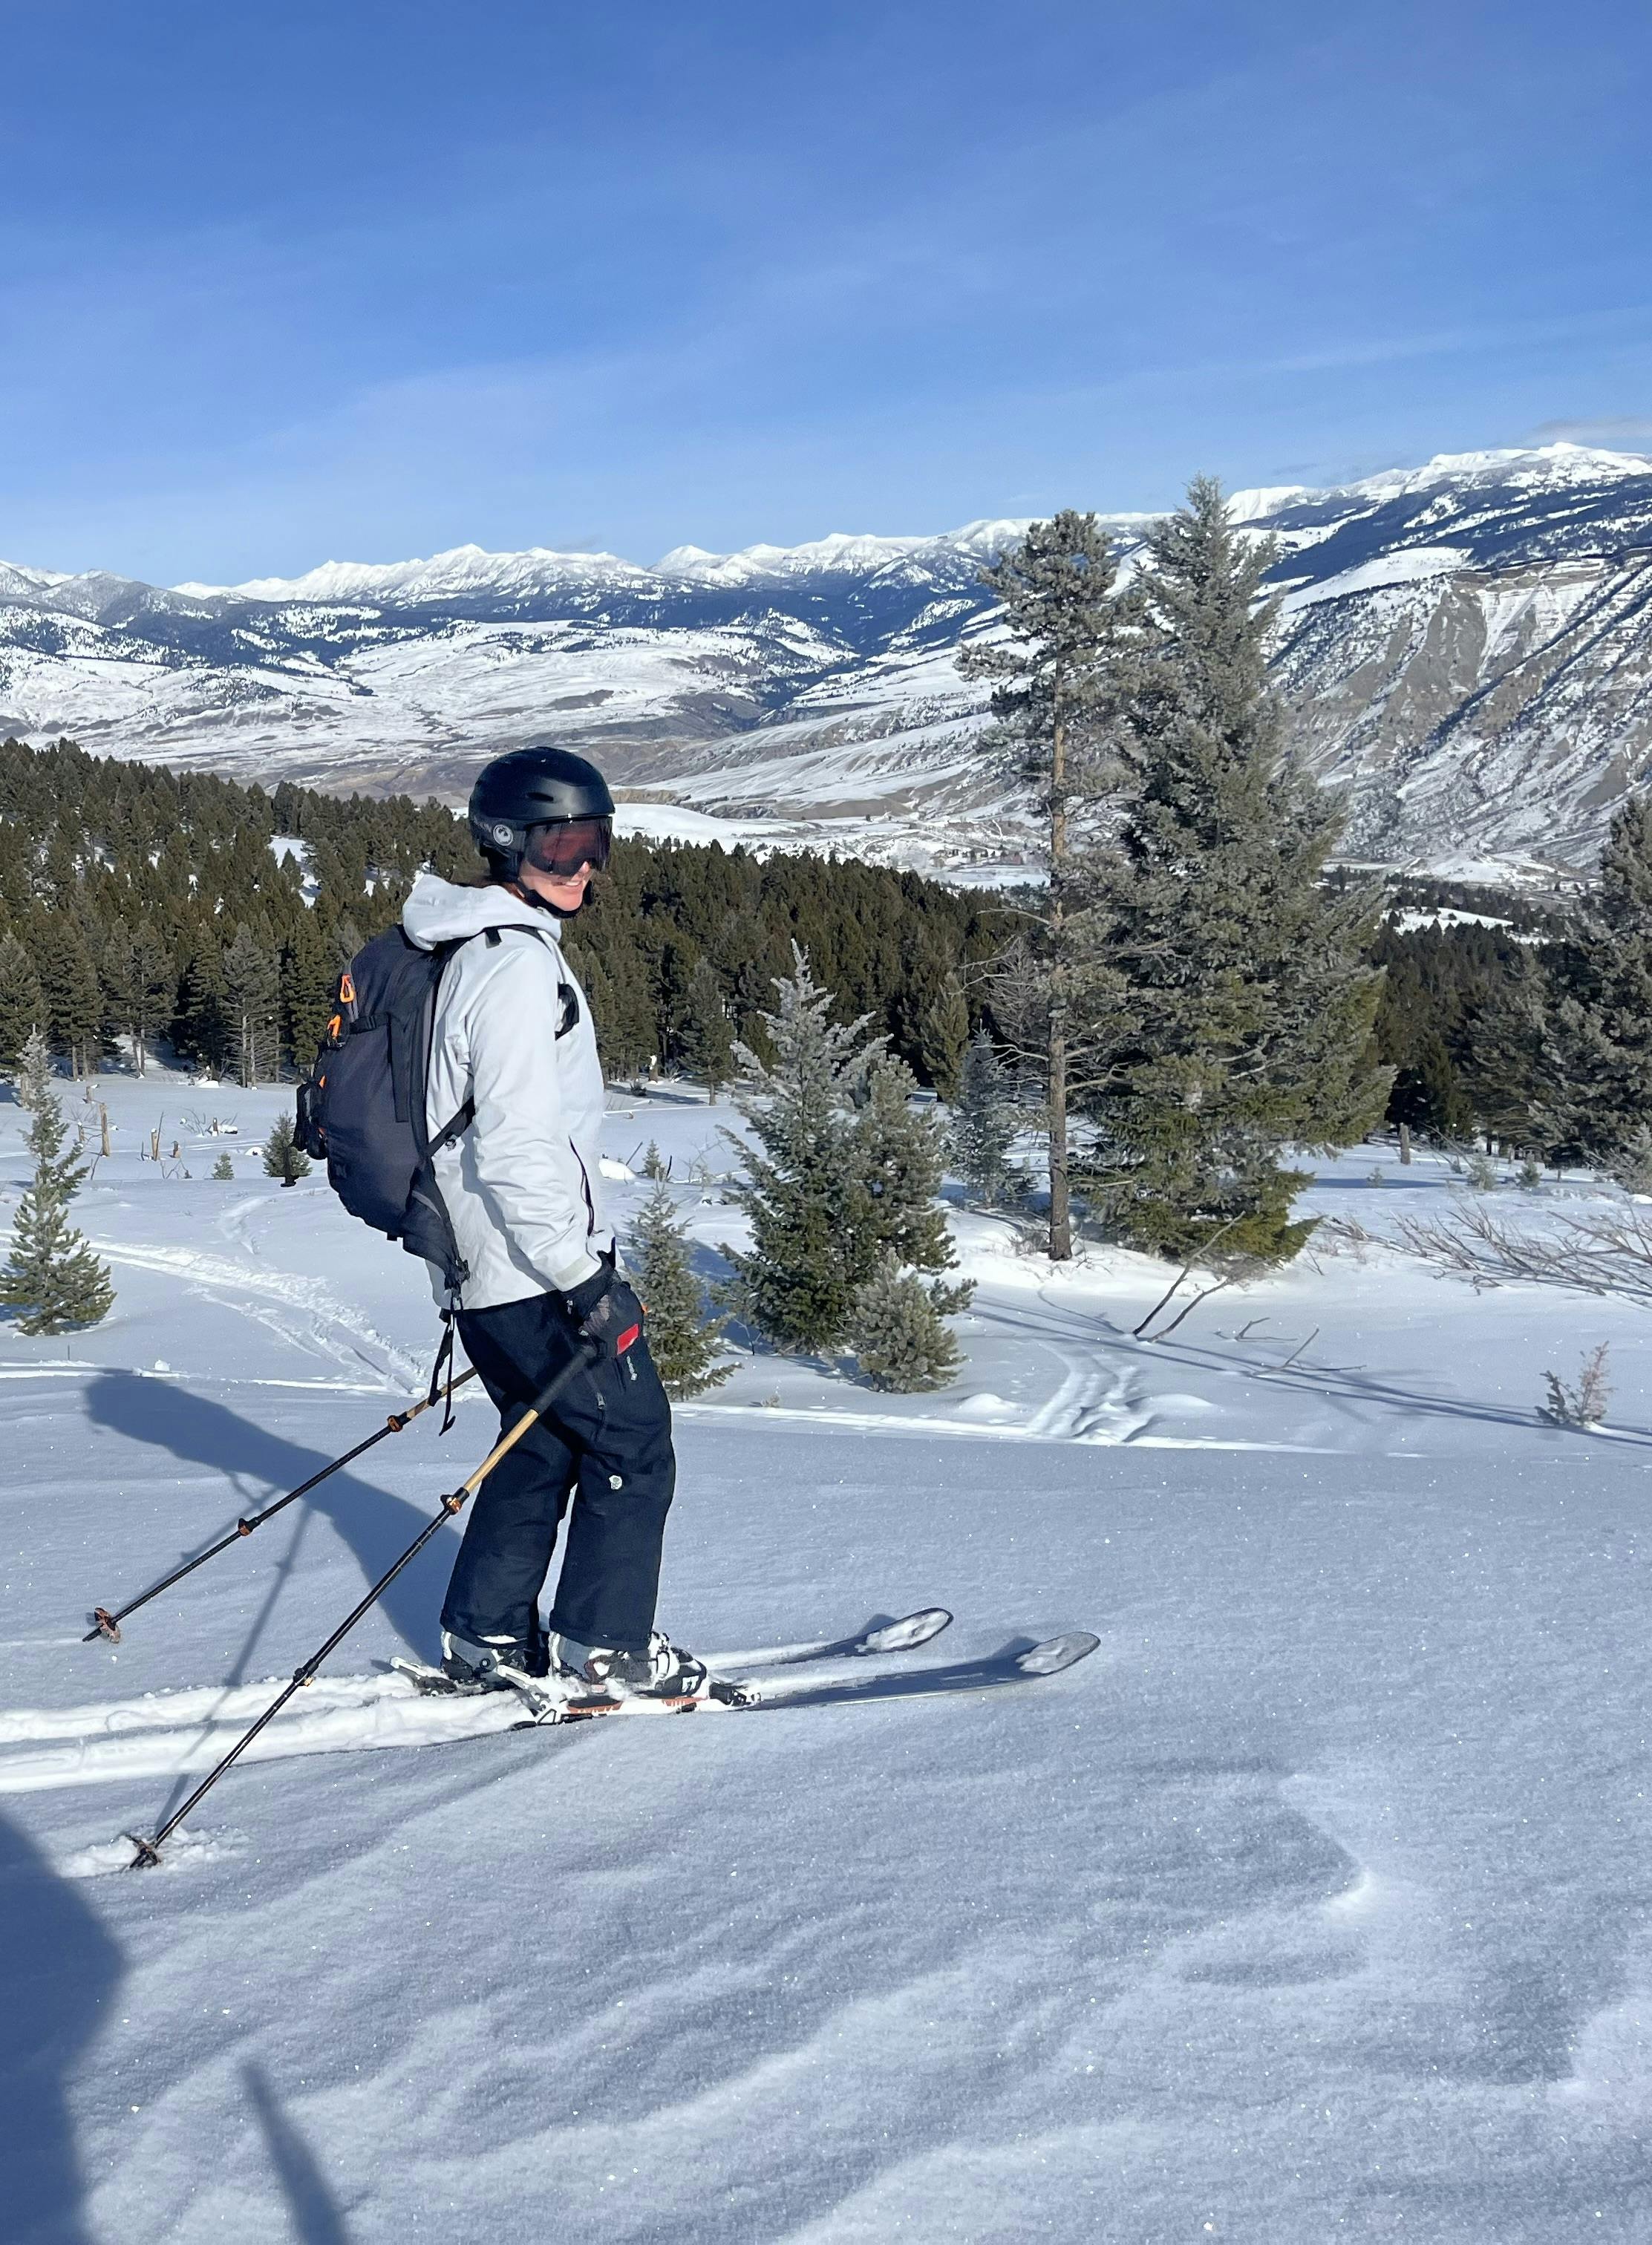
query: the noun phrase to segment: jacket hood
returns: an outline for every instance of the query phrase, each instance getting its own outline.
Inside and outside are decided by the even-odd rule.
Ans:
[[[561,926],[555,915],[526,904],[498,884],[479,888],[463,886],[427,872],[417,878],[405,902],[401,923],[409,939],[422,948],[432,949],[441,943],[473,936],[493,926],[524,926],[561,940]]]

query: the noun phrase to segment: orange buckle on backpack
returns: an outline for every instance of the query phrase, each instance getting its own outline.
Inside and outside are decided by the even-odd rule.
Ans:
[[[352,977],[347,969],[341,975],[338,995],[340,1005],[350,1005],[354,1002],[356,995]]]

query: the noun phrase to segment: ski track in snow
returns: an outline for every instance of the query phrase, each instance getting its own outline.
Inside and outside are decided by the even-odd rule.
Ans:
[[[230,1687],[197,1687],[65,1709],[16,1709],[0,1714],[0,1795],[203,1773],[213,1767],[290,1679],[275,1677]],[[449,1698],[421,1692],[405,1674],[394,1672],[369,1675],[317,1676],[246,1750],[248,1762],[285,1760],[296,1756],[428,1746],[509,1731],[525,1722],[524,1709],[511,1693]],[[785,1672],[807,1648],[778,1647],[764,1652],[710,1654],[707,1665],[729,1678],[761,1677],[765,1703],[776,1704],[827,1685],[891,1672],[916,1677],[928,1665],[948,1666],[894,1655],[893,1671],[866,1657],[810,1659],[803,1673]],[[614,1719],[662,1719],[657,1711],[640,1707],[634,1717]],[[712,1701],[699,1713],[727,1712]]]
[[[218,1306],[237,1312],[307,1353],[329,1359],[344,1368],[364,1366],[385,1383],[422,1384],[421,1369],[412,1356],[385,1338],[361,1313],[337,1298],[322,1281],[262,1266],[257,1268],[194,1250],[95,1239],[96,1252],[115,1265],[175,1277]]]

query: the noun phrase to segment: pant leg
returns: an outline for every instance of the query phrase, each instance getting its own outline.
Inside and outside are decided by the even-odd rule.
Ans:
[[[530,1645],[539,1639],[538,1601],[576,1474],[576,1456],[554,1425],[540,1420],[523,1436],[484,1482],[470,1506],[463,1539],[443,1606],[440,1625],[473,1638],[507,1637]],[[509,1304],[501,1311],[459,1314],[459,1337],[500,1414],[501,1434],[515,1421],[550,1374],[539,1368],[537,1321],[507,1314],[530,1306]]]
[[[665,1523],[676,1485],[669,1402],[642,1336],[619,1360],[581,1369],[561,1392],[547,1420],[531,1431],[481,1487],[444,1610],[444,1626],[453,1627],[462,1595],[480,1607],[469,1585],[479,1584],[498,1608],[506,1591],[513,1618],[492,1626],[520,1633],[516,1617],[531,1609],[546,1571],[570,1486],[574,1494],[564,1561],[549,1627],[581,1644],[642,1651],[653,1627]],[[467,1353],[508,1422],[568,1361],[572,1343],[554,1298],[542,1295],[478,1312],[460,1312],[459,1332]],[[494,1483],[502,1487],[497,1508],[481,1509]],[[519,1478],[509,1472],[518,1451],[529,1452]],[[554,1509],[547,1502],[557,1475]]]
[[[670,1405],[643,1336],[615,1362],[607,1362],[568,1390],[566,1416],[559,1398],[559,1421],[574,1438],[577,1475],[557,1592],[549,1619],[550,1629],[585,1645],[642,1651],[654,1624],[665,1526],[676,1485]]]

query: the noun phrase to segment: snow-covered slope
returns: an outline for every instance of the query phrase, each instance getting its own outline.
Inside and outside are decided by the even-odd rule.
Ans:
[[[1206,1303],[1161,1344],[1133,1340],[1165,1269],[1105,1247],[1057,1272],[986,1217],[956,1219],[972,1302],[959,1378],[935,1394],[881,1397],[811,1361],[743,1356],[731,1385],[682,1411],[662,1620],[696,1650],[760,1675],[762,1653],[942,1601],[958,1619],[889,1681],[1074,1626],[1102,1636],[1093,1659],[1036,1689],[517,1733],[512,1708],[416,1700],[391,1659],[431,1654],[459,1524],[445,1527],[140,1877],[112,1874],[360,1599],[486,1450],[498,1421],[464,1390],[450,1434],[422,1418],[127,1619],[122,1644],[81,1643],[92,1603],[119,1603],[371,1432],[424,1382],[432,1312],[409,1258],[354,1225],[318,1177],[284,1191],[250,1150],[290,1094],[189,1087],[164,1075],[103,1077],[115,1146],[75,1205],[120,1291],[105,1326],[57,1341],[0,1325],[0,1899],[6,2245],[444,2245],[497,2238],[663,2245],[1645,2245],[1651,2077],[1645,1487],[1652,1377],[1644,1312],[1626,1303],[1443,1283],[1389,1246],[1319,1254]],[[1318,1169],[1308,1205],[1377,1231],[1451,1204],[1448,1172],[1367,1148]],[[654,1138],[680,1178],[725,1165],[716,1112],[664,1091],[615,1105],[603,1143],[622,1159]],[[1615,1397],[1599,1435],[1541,1424],[1542,1374],[1609,1340]],[[710,1184],[673,1187],[706,1264],[742,1219]],[[1488,1203],[1523,1224],[1584,1203],[1504,1188]],[[0,1178],[26,1170],[17,1109],[0,1106]],[[139,1158],[160,1114],[179,1160]],[[628,1230],[646,1190],[614,1188]]]
[[[599,755],[621,784],[725,817],[827,823],[873,854],[897,854],[917,836],[942,859],[1015,844],[1016,790],[982,743],[982,694],[956,676],[960,638],[992,627],[979,569],[1024,526],[986,520],[938,538],[843,536],[722,556],[684,546],[649,568],[605,554],[489,553],[474,546],[392,566],[330,562],[296,579],[162,589],[98,573],[71,577],[0,563],[0,729],[39,740],[66,733],[102,752],[338,786],[405,787],[459,798],[484,756],[529,739],[552,738]],[[1585,863],[1616,802],[1643,779],[1652,749],[1652,460],[1561,444],[1533,450],[1455,455],[1325,492],[1284,487],[1235,494],[1235,516],[1280,540],[1278,668],[1302,744],[1323,776],[1351,787],[1356,851],[1438,865],[1468,858]],[[1146,518],[1105,518],[1127,557],[1139,548]]]

